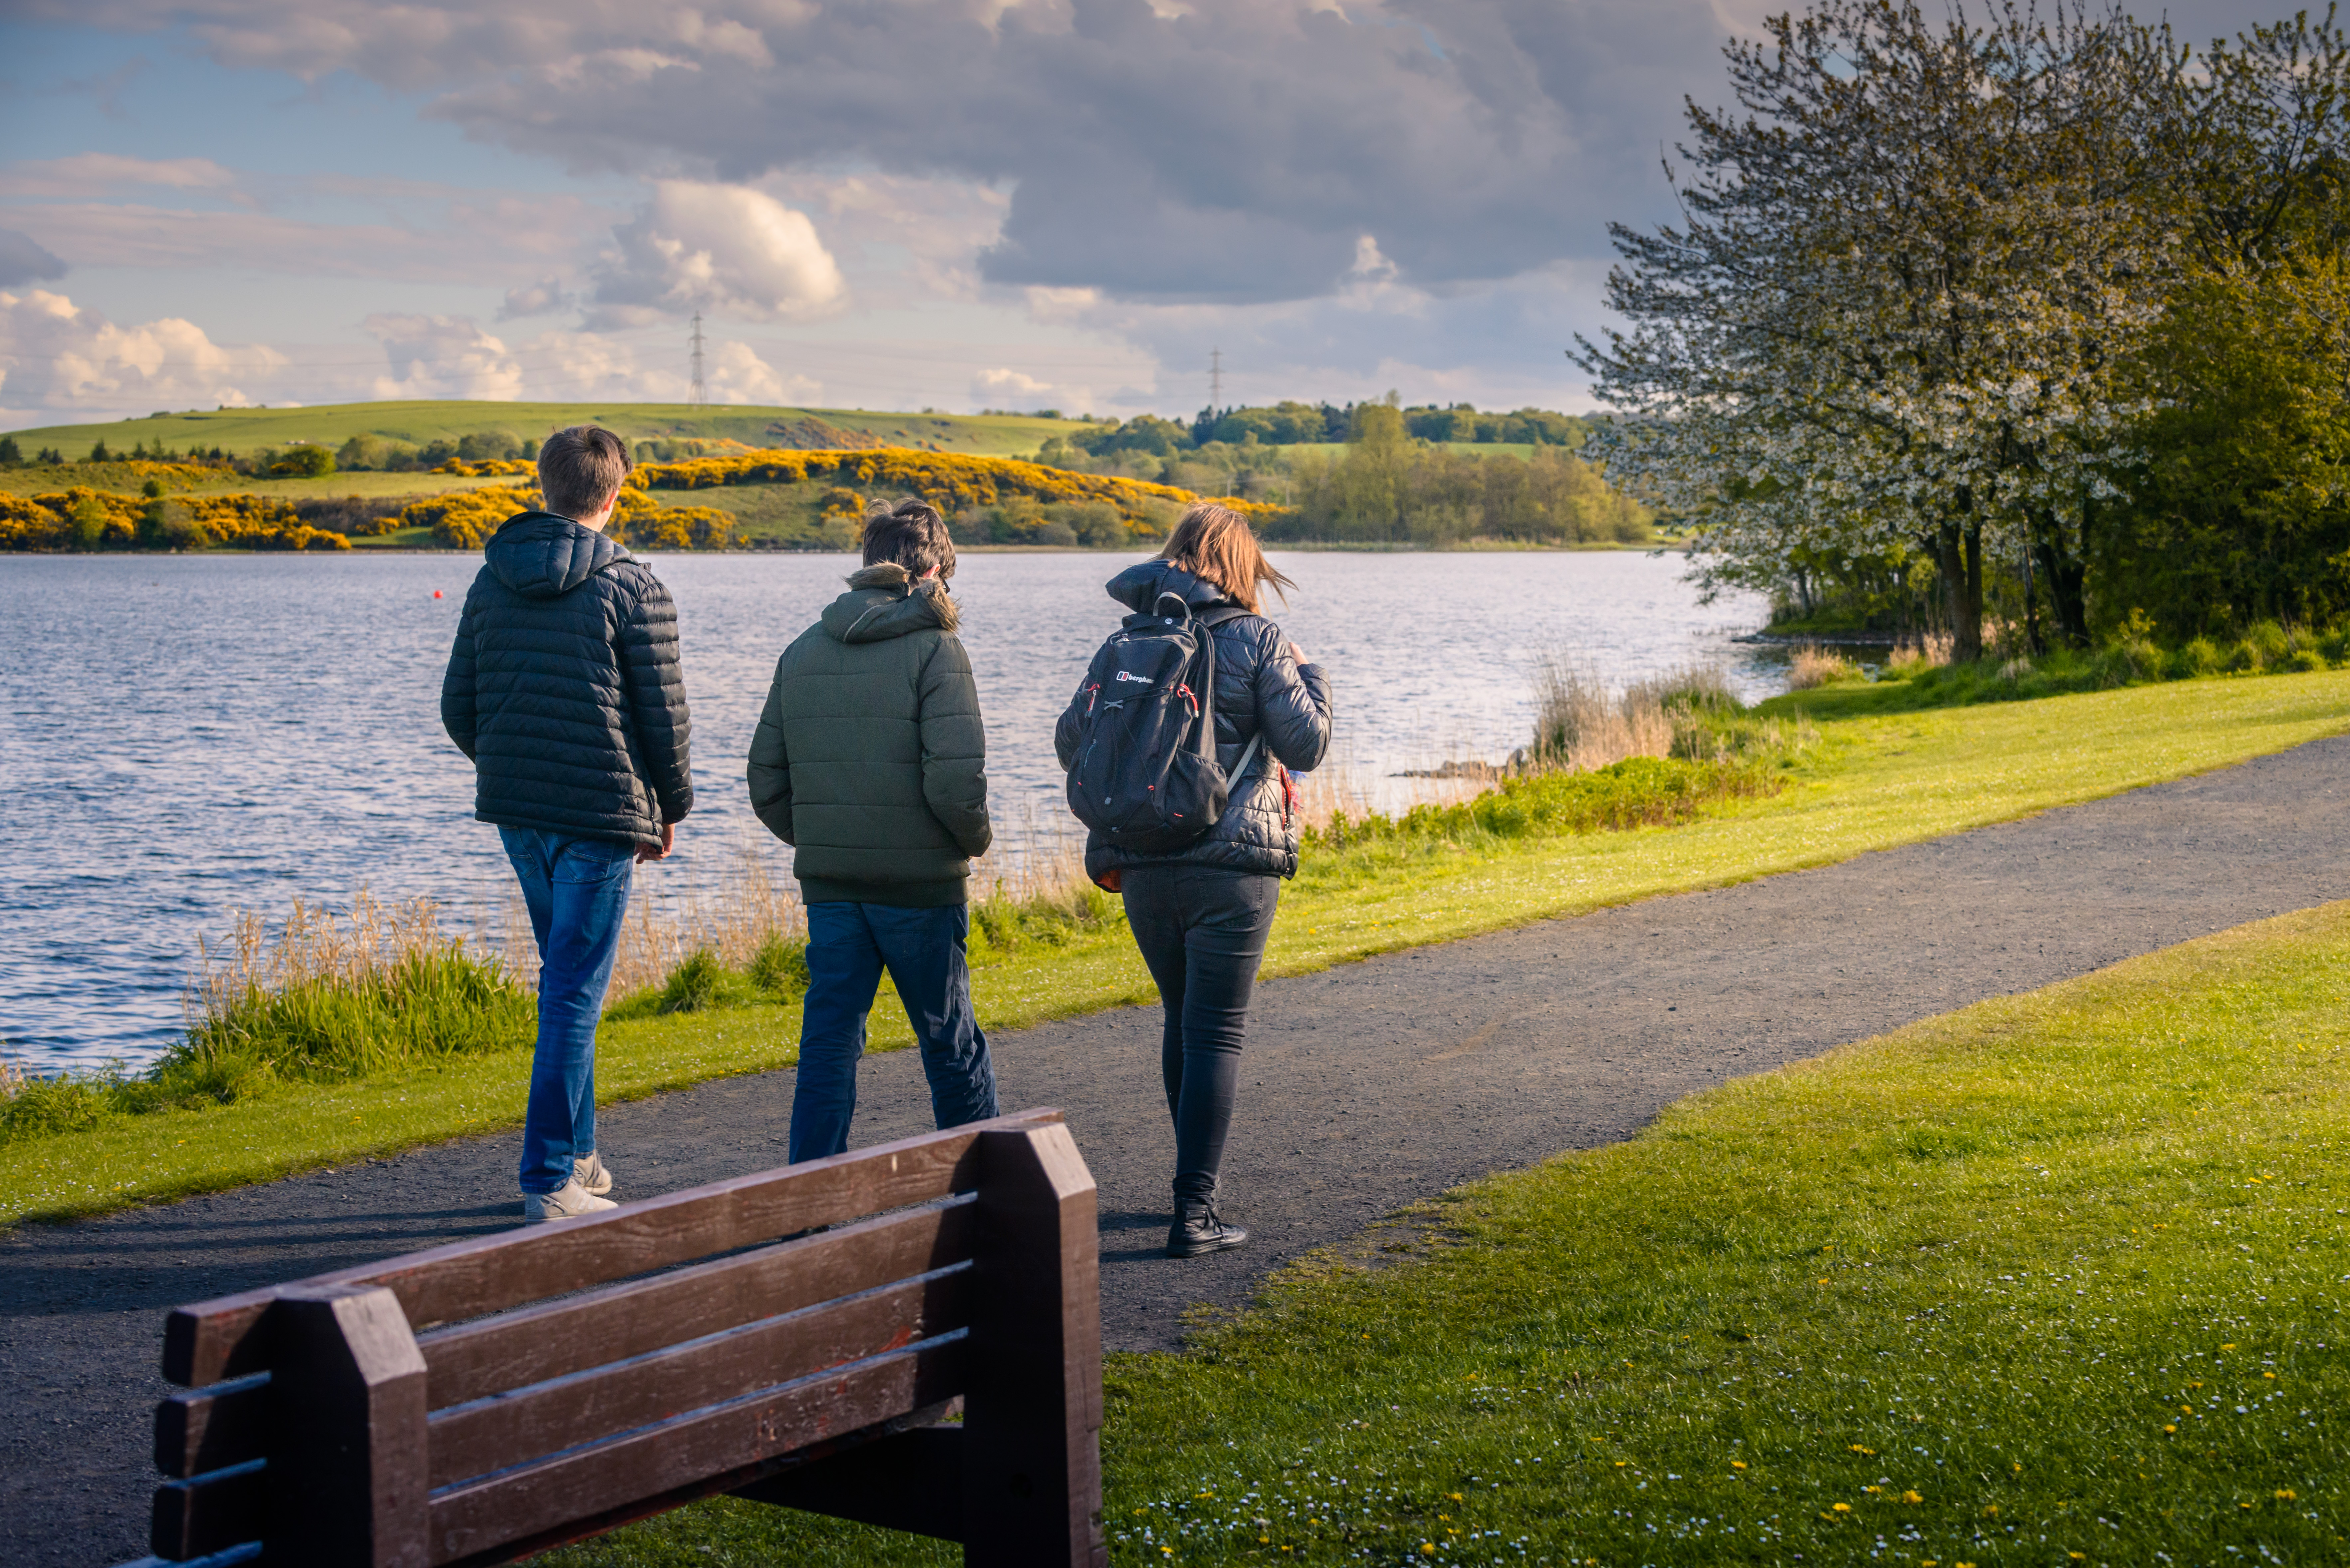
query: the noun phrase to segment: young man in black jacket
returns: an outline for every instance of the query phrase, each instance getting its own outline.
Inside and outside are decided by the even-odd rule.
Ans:
[[[595,426],[557,431],[542,447],[537,464],[546,510],[523,513],[500,525],[464,605],[442,691],[443,727],[477,769],[477,819],[496,825],[524,893],[541,961],[536,1049],[529,1088],[519,1179],[525,1223],[567,1218],[610,1208],[611,1175],[596,1152],[593,1073],[595,1033],[625,917],[633,864],[667,856],[676,825],[692,807],[688,714],[672,600],[649,569],[604,533],[631,463],[619,436]]]

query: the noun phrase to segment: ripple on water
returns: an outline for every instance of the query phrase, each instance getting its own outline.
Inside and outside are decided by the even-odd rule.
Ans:
[[[201,933],[217,941],[239,908],[277,913],[295,897],[339,904],[362,883],[387,898],[431,893],[463,919],[494,909],[508,877],[494,831],[471,820],[471,774],[440,732],[437,685],[473,558],[402,554],[392,556],[8,557],[0,601],[0,659],[9,721],[0,728],[0,858],[10,896],[0,901],[0,1041],[34,1066],[148,1059],[177,1032],[182,982]],[[1484,555],[1303,554],[1278,557],[1302,589],[1274,618],[1333,674],[1343,759],[1367,780],[1455,756],[1501,756],[1525,740],[1531,720],[1529,668],[1542,652],[1573,647],[1618,681],[1698,657],[1724,657],[1750,691],[1767,688],[1769,670],[1727,639],[1759,621],[1762,605],[1743,597],[1700,607],[1675,559],[1614,553]],[[677,597],[693,711],[698,805],[672,861],[639,876],[656,898],[726,874],[747,844],[786,874],[789,851],[757,830],[742,784],[742,762],[776,654],[837,591],[851,563],[843,556],[667,556],[654,566]],[[1066,820],[1049,739],[1053,719],[1118,610],[1100,590],[1120,556],[1073,553],[968,555],[954,582],[988,722],[991,782],[1007,854],[1032,823],[1046,832]]]

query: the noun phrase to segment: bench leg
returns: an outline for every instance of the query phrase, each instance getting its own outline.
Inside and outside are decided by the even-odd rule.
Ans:
[[[962,1519],[967,1568],[1099,1568],[1107,1563],[1097,1448],[1102,1408],[1096,1189],[1065,1125],[980,1135],[979,1206],[982,1231],[965,1406]]]
[[[270,1307],[273,1347],[270,1385],[275,1440],[267,1457],[268,1503],[264,1535],[266,1563],[310,1568],[429,1568],[426,1366],[396,1296],[385,1288],[341,1285],[289,1291]]]

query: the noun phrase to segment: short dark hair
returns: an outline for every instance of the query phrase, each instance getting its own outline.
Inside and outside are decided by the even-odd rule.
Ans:
[[[556,431],[542,444],[536,461],[545,509],[554,514],[575,518],[596,514],[618,492],[633,467],[623,439],[609,431],[595,425],[578,425]]]
[[[941,580],[952,577],[957,558],[950,534],[939,510],[918,498],[907,497],[893,503],[879,500],[868,503],[862,534],[863,563],[868,566],[887,561],[902,566],[911,577],[919,578],[934,566]]]

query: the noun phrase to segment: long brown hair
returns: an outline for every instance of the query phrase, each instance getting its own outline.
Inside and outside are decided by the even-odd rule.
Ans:
[[[1233,602],[1251,613],[1260,612],[1259,584],[1270,584],[1286,603],[1286,590],[1297,585],[1268,562],[1245,518],[1229,508],[1211,503],[1200,503],[1188,509],[1176,526],[1159,557],[1223,590]]]

